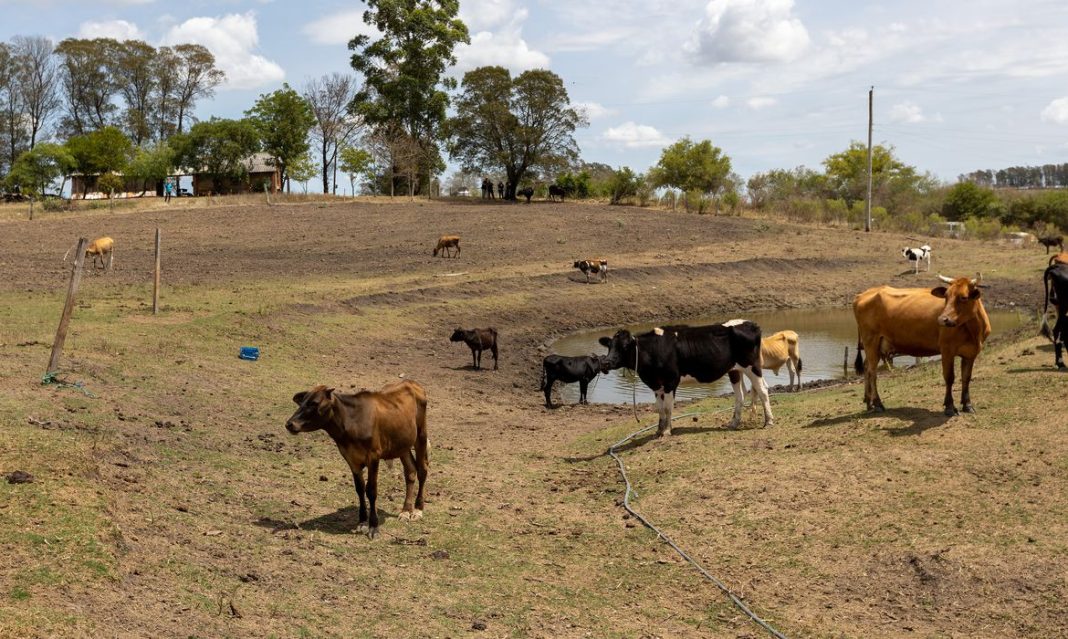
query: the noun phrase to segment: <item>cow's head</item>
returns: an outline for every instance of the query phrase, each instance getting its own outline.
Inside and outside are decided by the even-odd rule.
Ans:
[[[934,288],[931,292],[935,296],[946,300],[942,313],[938,317],[938,324],[945,327],[956,327],[967,323],[976,317],[980,303],[981,294],[979,286],[982,277],[980,273],[977,278],[971,279],[964,277],[953,279],[941,275],[937,276],[948,286]]]
[[[607,348],[609,353],[600,360],[601,372],[605,373],[626,366],[633,367],[636,350],[636,340],[627,329],[621,329],[610,338],[605,336],[598,339],[599,343]]]
[[[456,328],[450,338],[450,342],[457,342],[464,341],[466,337],[467,331],[460,328]]]
[[[286,429],[292,434],[322,429],[333,416],[335,408],[334,389],[320,384],[309,391],[296,393],[292,399],[299,407],[285,424]]]
[[[904,247],[902,251],[902,252],[903,257],[907,257],[906,258],[910,256],[911,249],[908,247]]]

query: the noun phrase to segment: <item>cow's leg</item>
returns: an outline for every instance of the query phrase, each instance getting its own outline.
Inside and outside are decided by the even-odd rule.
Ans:
[[[798,383],[797,381],[798,386],[796,390],[799,390],[800,384],[800,376],[796,372],[796,366],[794,360],[788,356],[786,364],[789,378],[789,391],[795,391],[795,374],[797,375]]]
[[[545,380],[544,390],[545,400],[545,404],[546,408],[552,409],[553,407],[551,400],[551,392],[553,384],[555,380],[552,376],[547,374]]]
[[[363,466],[352,470],[355,489],[358,497],[359,507],[359,513],[357,527],[357,532],[363,531],[367,528],[368,514],[366,500],[366,489],[363,477]]]
[[[945,383],[944,414],[947,416],[953,416],[959,414],[954,404],[952,394],[952,387],[955,379],[954,372],[954,360],[952,353],[943,351],[942,356],[942,370]]]
[[[753,367],[746,367],[745,374],[749,379],[753,386],[753,392],[756,397],[760,399],[763,409],[765,421],[764,422],[764,427],[769,427],[773,425],[773,416],[771,411],[769,394],[767,384],[759,368]]]
[[[1068,328],[1068,321],[1058,307],[1057,311],[1058,317],[1053,329],[1052,333],[1055,351],[1055,364],[1059,370],[1066,368],[1063,358],[1064,340],[1064,334],[1065,328]]]
[[[410,451],[406,451],[399,457],[403,467],[406,493],[404,504],[399,515],[399,519],[410,520],[414,519],[414,506],[417,480],[416,463],[414,457]]]
[[[663,426],[659,431],[659,437],[665,438],[671,435],[673,409],[675,398],[675,390],[664,393],[663,400],[663,416],[662,418]]]
[[[663,387],[655,391],[656,402],[656,407],[658,414],[658,425],[657,432],[658,436],[663,437],[669,433],[670,426],[669,422],[665,417],[666,393]]]
[[[727,373],[734,392],[735,400],[733,417],[727,425],[728,429],[736,429],[740,425],[742,408],[745,394],[742,379],[741,371],[737,367],[732,369]]]
[[[375,459],[368,466],[367,494],[369,505],[369,525],[367,534],[370,539],[374,539],[377,536],[379,521],[376,503],[377,499],[377,491],[379,460]]]
[[[884,412],[885,408],[878,393],[877,380],[877,370],[881,359],[882,354],[880,346],[881,339],[876,339],[864,344],[864,350],[867,354],[868,358],[865,362],[865,401],[868,409],[877,412]]]
[[[473,368],[476,370],[480,369],[479,363],[481,352],[472,346],[471,352],[472,351]]]
[[[580,387],[580,397],[579,404],[588,404],[587,397],[587,393],[589,382],[590,381],[582,377],[579,381]]]
[[[493,356],[494,360],[494,371],[498,370],[498,348],[495,340],[491,347],[491,352]]]
[[[962,381],[961,410],[965,413],[974,413],[975,410],[970,401],[970,383],[975,359],[969,359],[961,357],[961,377]]]
[[[415,509],[412,515],[412,519],[418,519],[422,517],[424,506],[424,489],[428,473],[429,461],[429,445],[426,428],[426,418],[425,405],[419,409],[417,417],[417,435],[415,447],[415,457],[418,486],[415,502]]]

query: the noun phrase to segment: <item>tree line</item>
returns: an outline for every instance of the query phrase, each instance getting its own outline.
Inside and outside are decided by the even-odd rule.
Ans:
[[[959,182],[970,182],[980,186],[996,188],[1063,188],[1068,187],[1068,163],[1064,164],[1047,164],[1040,166],[1024,166],[1012,167],[996,170],[978,170],[959,176]]]

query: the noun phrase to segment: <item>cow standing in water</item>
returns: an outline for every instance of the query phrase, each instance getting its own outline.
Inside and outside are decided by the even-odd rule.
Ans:
[[[880,358],[886,354],[923,357],[940,355],[945,385],[944,413],[948,416],[959,414],[953,403],[954,359],[960,356],[962,385],[961,400],[962,410],[967,413],[974,412],[970,397],[970,384],[974,363],[991,331],[989,318],[982,303],[979,285],[982,276],[972,279],[964,277],[954,279],[938,275],[946,285],[931,289],[923,288],[900,289],[887,286],[874,287],[856,295],[853,306],[858,329],[858,351],[855,363],[856,372],[865,376],[864,400],[869,410],[880,412],[886,411],[877,390],[877,369]],[[866,363],[862,351],[868,352]]]
[[[669,436],[676,389],[684,375],[693,376],[699,383],[711,383],[728,374],[735,396],[734,414],[727,427],[733,429],[740,425],[745,392],[741,381],[743,375],[748,377],[763,407],[765,428],[774,425],[766,383],[763,377],[760,361],[761,329],[756,323],[744,320],[732,320],[721,325],[701,326],[667,326],[634,336],[623,328],[611,338],[603,337],[598,341],[610,350],[602,360],[602,372],[624,367],[634,370],[640,379],[654,392],[659,415],[658,436]]]

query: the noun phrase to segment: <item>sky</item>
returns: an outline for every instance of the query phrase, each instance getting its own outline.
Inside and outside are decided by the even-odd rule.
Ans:
[[[586,110],[590,125],[575,134],[584,160],[642,171],[655,164],[663,148],[683,136],[710,140],[732,159],[733,169],[744,178],[773,168],[820,167],[823,158],[867,137],[868,89],[874,85],[874,142],[894,146],[898,158],[945,181],[976,169],[1068,162],[1068,2],[1043,0],[905,0],[894,2],[787,0],[461,0],[460,12],[471,33],[471,44],[459,47],[454,75],[488,63],[518,71],[547,67],[563,78],[571,101]],[[17,35],[43,35],[54,39],[103,36],[142,39],[154,45],[196,41],[211,50],[228,78],[213,100],[200,103],[197,116],[240,117],[259,95],[278,89],[284,81],[299,89],[311,78],[336,71],[351,72],[347,42],[356,33],[371,33],[362,21],[363,3],[326,0],[186,0],[180,3],[157,0],[0,0],[0,40]]]

